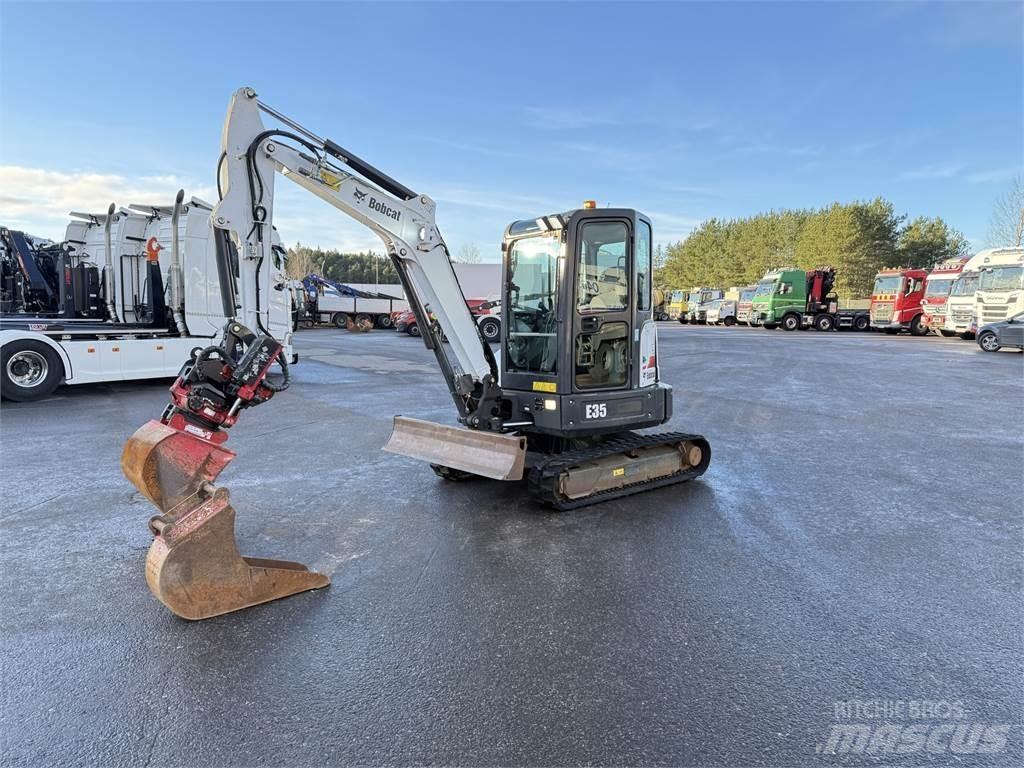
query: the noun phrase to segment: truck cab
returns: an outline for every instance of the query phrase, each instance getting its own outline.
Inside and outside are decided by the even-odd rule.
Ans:
[[[1016,315],[1024,310],[1024,249],[996,249],[979,268],[980,274],[975,299],[975,323],[979,326],[1000,322]]]
[[[802,270],[785,268],[768,271],[756,285],[751,301],[750,319],[752,324],[760,324],[769,329],[777,328],[786,319],[786,329],[794,330],[803,326],[803,316],[806,306],[806,273]]]
[[[915,337],[927,334],[921,302],[924,296],[927,270],[915,268],[886,268],[877,273],[872,291],[869,314],[871,327],[893,334],[903,330],[909,330]]]
[[[742,287],[736,307],[736,319],[738,323],[752,325],[751,320],[753,302],[753,298],[757,285]]]
[[[929,273],[925,282],[925,292],[921,302],[925,326],[930,329],[934,329],[944,336],[953,336],[954,332],[945,330],[946,308],[947,300],[954,284],[968,262],[967,258],[948,259],[934,267]]]
[[[687,307],[687,293],[682,290],[675,290],[671,292],[667,305],[667,313],[670,320],[677,320],[681,323],[686,323]]]

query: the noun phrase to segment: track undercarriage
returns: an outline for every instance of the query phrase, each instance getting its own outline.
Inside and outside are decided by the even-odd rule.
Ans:
[[[539,503],[557,511],[567,511],[666,486],[682,483],[700,477],[709,466],[711,453],[709,444],[703,436],[683,433],[638,434],[626,432],[596,440],[572,439],[527,441],[524,479],[533,498]],[[480,477],[473,473],[438,464],[430,464],[436,475],[446,480],[461,481]]]

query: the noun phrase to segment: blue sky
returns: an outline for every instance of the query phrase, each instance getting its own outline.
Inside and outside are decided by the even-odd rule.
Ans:
[[[703,219],[885,196],[903,213],[943,217],[981,247],[993,202],[1024,164],[1024,91],[1021,4],[730,3],[422,4],[20,4],[0,3],[0,223],[59,238],[67,210],[172,199],[177,187],[211,199],[224,110],[235,87],[252,85],[266,102],[438,201],[438,221],[454,253],[474,242],[487,259],[496,259],[503,228],[512,219],[575,207],[584,199],[641,209],[653,217],[658,242],[677,240]],[[373,235],[279,178],[278,226],[285,240],[350,249],[381,248]]]

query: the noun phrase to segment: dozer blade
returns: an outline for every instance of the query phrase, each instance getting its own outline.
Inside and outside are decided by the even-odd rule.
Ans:
[[[382,450],[493,479],[504,480],[519,480],[523,477],[527,438],[446,426],[418,419],[396,416],[392,434]]]
[[[226,489],[211,485],[236,454],[211,441],[152,420],[129,438],[122,455],[122,468],[126,477],[164,513],[149,521],[155,537],[146,560],[146,579],[154,595],[179,617],[192,620],[207,618],[329,585],[329,579],[299,563],[240,556],[234,534],[235,513]]]

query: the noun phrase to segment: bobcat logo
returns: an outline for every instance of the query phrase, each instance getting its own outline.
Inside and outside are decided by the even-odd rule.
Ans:
[[[357,189],[353,191],[357,203],[363,203],[368,193],[367,191],[362,191]]]

